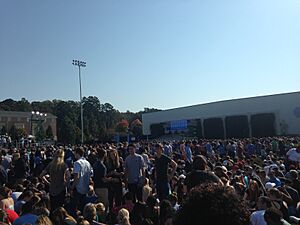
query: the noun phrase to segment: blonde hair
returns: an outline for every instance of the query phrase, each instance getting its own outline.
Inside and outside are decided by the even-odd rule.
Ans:
[[[104,204],[100,202],[98,203],[96,203],[95,206],[97,211],[101,212],[105,212],[106,209],[105,208]]]
[[[57,149],[59,150],[55,151],[53,160],[51,162],[49,166],[50,177],[52,174],[56,174],[59,169],[61,169],[64,164],[64,150],[62,149]]]
[[[46,216],[45,215],[41,215],[41,217],[40,215],[35,223],[37,225],[53,225],[53,224],[50,219]]]
[[[91,222],[96,219],[97,213],[96,208],[94,204],[93,203],[90,203],[86,204],[83,210],[83,214],[84,218],[88,221]]]
[[[130,225],[129,218],[129,211],[127,209],[123,208],[119,210],[118,215],[118,220],[121,225]]]

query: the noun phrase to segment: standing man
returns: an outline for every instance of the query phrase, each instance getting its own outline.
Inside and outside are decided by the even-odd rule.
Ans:
[[[137,198],[139,200],[137,201],[142,201],[142,188],[144,184],[145,173],[144,168],[144,161],[142,156],[135,153],[136,149],[136,148],[134,144],[129,144],[128,147],[129,152],[129,156],[126,157],[125,162],[125,184],[128,188],[129,192],[133,193],[134,198],[134,202]]]
[[[169,157],[164,154],[163,153],[163,145],[159,144],[156,144],[155,148],[156,148],[155,168],[156,186],[157,194],[160,201],[161,201],[167,198],[170,193],[170,186],[169,182],[172,177],[173,177],[176,170],[177,166],[176,162]],[[172,170],[169,176],[168,172],[169,166],[169,165],[171,165]]]
[[[79,147],[75,149],[75,157],[77,160],[74,164],[74,168],[73,172],[74,176],[74,181],[72,187],[71,185],[71,190],[73,193],[73,206],[74,208],[79,210],[82,212],[85,205],[86,200],[86,196],[89,191],[89,186],[92,169],[91,165],[90,164],[84,157],[84,149],[83,147]]]

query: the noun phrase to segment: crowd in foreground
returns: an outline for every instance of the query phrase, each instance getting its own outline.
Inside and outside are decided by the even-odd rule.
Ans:
[[[19,149],[13,148],[1,148],[0,183],[0,224],[26,225],[31,224],[77,225],[100,224],[138,225],[206,225],[210,224],[223,225],[259,225],[300,224],[300,181],[299,177],[300,149],[300,137],[270,137],[264,138],[217,140],[202,140],[163,142],[147,142],[75,146],[53,146],[43,147],[25,146]]]

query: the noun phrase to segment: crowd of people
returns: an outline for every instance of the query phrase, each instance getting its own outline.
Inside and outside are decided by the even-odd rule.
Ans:
[[[225,140],[194,140],[163,142],[146,142],[73,146],[53,146],[39,147],[27,145],[21,148],[1,148],[0,183],[0,224],[23,225],[27,224],[64,225],[110,224],[127,225],[206,225],[210,224],[223,225],[259,225],[300,224],[300,180],[299,176],[300,150],[300,137],[270,137],[266,138],[231,139]]]

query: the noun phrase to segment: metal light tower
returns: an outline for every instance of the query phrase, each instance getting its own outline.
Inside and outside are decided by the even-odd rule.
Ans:
[[[81,78],[81,67],[86,67],[86,62],[77,60],[73,60],[72,64],[75,66],[78,66],[79,72],[79,82],[80,94],[80,98],[81,114],[81,144],[83,144],[83,110],[82,99],[82,95]]]

